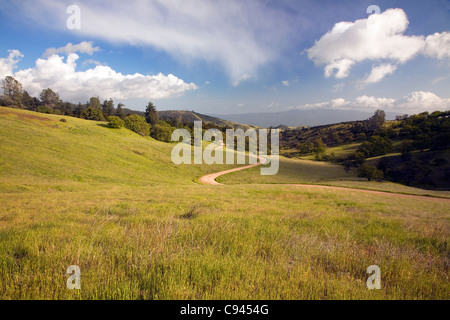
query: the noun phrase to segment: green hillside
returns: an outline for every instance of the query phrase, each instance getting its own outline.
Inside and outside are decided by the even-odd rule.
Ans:
[[[94,188],[104,185],[127,186],[146,186],[166,184],[192,184],[194,178],[208,173],[227,169],[234,166],[220,165],[205,166],[193,165],[185,165],[177,166],[172,163],[170,157],[174,144],[159,142],[149,137],[144,138],[133,132],[124,128],[118,129],[107,128],[104,122],[89,121],[56,115],[48,115],[8,108],[0,108],[0,134],[2,138],[0,144],[0,191],[10,192],[28,190],[74,190],[81,187]],[[67,122],[60,122],[63,118]]]
[[[174,166],[170,160],[171,144],[140,136],[126,129],[109,129],[104,123],[0,107],[0,299],[327,299],[448,299],[449,215],[450,203],[447,199],[365,193],[358,190],[335,190],[280,184],[285,182],[350,183],[355,173],[346,173],[341,166],[304,160],[282,159],[279,176],[261,177],[257,168],[221,177],[230,185],[212,186],[197,184],[197,179],[204,174],[227,169],[233,166],[203,165]],[[382,272],[381,290],[368,290],[366,269],[372,265],[379,265]],[[68,290],[66,268],[75,264],[81,268],[81,290]]]

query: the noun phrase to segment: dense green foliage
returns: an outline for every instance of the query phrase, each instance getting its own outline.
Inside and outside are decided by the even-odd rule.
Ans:
[[[137,115],[129,115],[124,119],[125,127],[130,130],[135,132],[143,136],[149,136],[150,132],[150,126],[146,121],[144,117]]]
[[[116,129],[124,127],[125,124],[124,121],[120,118],[116,116],[111,116],[109,117],[108,118],[108,126],[111,128],[116,128]]]
[[[91,107],[88,107],[81,112],[81,118],[87,119],[88,120],[101,121],[105,121],[104,115],[103,114],[100,109]]]

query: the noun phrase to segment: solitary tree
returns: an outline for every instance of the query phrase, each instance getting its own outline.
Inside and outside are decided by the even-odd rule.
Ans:
[[[146,109],[145,114],[146,121],[152,125],[155,125],[159,119],[159,116],[155,106],[154,106],[152,102],[149,102]]]
[[[372,131],[376,131],[381,129],[385,121],[385,116],[386,118],[385,112],[382,110],[376,110],[374,114],[368,121],[368,129]]]
[[[358,177],[363,177],[368,179],[368,181],[370,181],[374,179],[379,179],[383,178],[383,172],[375,167],[365,164],[364,164],[358,168]]]

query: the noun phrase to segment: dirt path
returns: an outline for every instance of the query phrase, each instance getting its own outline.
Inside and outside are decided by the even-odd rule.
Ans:
[[[212,185],[224,185],[220,183],[215,180],[220,176],[230,173],[243,170],[249,169],[260,165],[266,163],[267,160],[265,158],[257,157],[259,161],[258,162],[257,164],[254,164],[236,168],[228,170],[210,174],[204,176],[199,179],[200,182],[205,184]],[[223,147],[224,146],[223,142],[222,145],[214,149],[216,150]]]
[[[380,191],[351,188],[349,187],[327,186],[321,185],[299,184],[274,184],[277,186],[286,186],[303,187],[336,190],[355,191],[373,194],[386,195],[402,198],[411,198],[432,200],[444,202],[450,202],[450,198],[442,198],[426,196],[403,194]],[[200,178],[199,181],[202,183],[210,185],[224,185],[216,181],[217,178],[223,175],[238,171],[249,169],[260,165],[265,163],[266,159],[258,157],[260,161],[256,164],[250,165],[219,172],[206,175]]]

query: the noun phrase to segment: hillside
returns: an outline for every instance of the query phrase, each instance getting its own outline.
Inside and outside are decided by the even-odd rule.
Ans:
[[[241,128],[245,130],[249,128],[255,128],[255,126],[233,122],[232,121],[224,120],[219,118],[201,114],[193,111],[178,111],[173,110],[169,111],[158,111],[160,118],[164,120],[169,120],[173,122],[180,121],[183,123],[191,124],[195,121],[202,121],[205,125],[212,124],[216,126],[223,127],[237,128]]]
[[[0,108],[0,180],[0,191],[11,192],[29,190],[71,190],[84,186],[92,187],[105,185],[126,186],[145,186],[167,184],[192,184],[194,178],[206,172],[213,172],[218,169],[233,167],[228,165],[198,166],[176,166],[171,161],[170,155],[174,144],[159,142],[149,137],[145,138],[125,128],[113,129],[106,127],[106,123],[56,115],[50,115],[9,108]]]
[[[109,129],[101,122],[0,107],[0,299],[138,299],[142,300],[205,299],[446,299],[449,292],[448,275],[449,200],[430,197],[404,197],[394,193],[381,195],[352,189],[324,189],[319,187],[288,185],[283,183],[363,184],[363,188],[385,188],[392,192],[414,193],[414,188],[403,189],[397,184],[362,181],[338,165],[321,162],[281,158],[279,175],[261,177],[257,168],[223,177],[226,185],[218,187],[198,184],[196,180],[202,175],[231,168],[224,165],[200,165],[176,166],[171,163],[170,154],[173,144],[156,141],[149,137],[142,137],[126,129]],[[367,266],[378,264],[382,271],[382,290],[367,290]],[[75,264],[81,269],[81,290],[68,290],[66,269]]]

